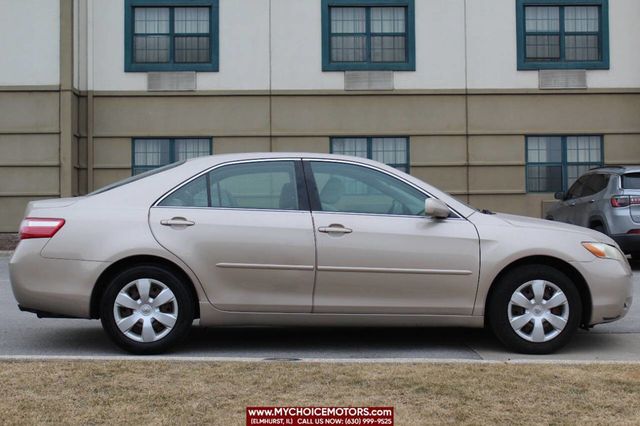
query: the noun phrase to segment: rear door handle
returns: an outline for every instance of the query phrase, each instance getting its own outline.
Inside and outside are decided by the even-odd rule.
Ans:
[[[195,225],[195,222],[182,217],[175,217],[171,219],[165,219],[160,221],[160,224],[164,226],[181,226],[186,227]]]
[[[353,232],[352,229],[346,228],[342,225],[336,224],[332,224],[327,227],[320,227],[319,226],[318,231],[323,233],[327,233],[332,234],[330,233],[341,234],[348,234]]]

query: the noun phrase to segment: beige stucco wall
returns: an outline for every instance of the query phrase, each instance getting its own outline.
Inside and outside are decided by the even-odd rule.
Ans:
[[[272,95],[265,93],[168,93],[164,94],[116,92],[74,93],[69,104],[70,166],[60,166],[60,95],[57,90],[0,91],[0,120],[0,231],[15,231],[28,199],[59,196],[64,173],[69,174],[72,194],[80,194],[131,175],[131,140],[136,137],[212,137],[214,153],[262,151],[292,151],[329,152],[331,136],[408,136],[410,140],[411,173],[479,207],[541,217],[553,194],[527,194],[525,178],[525,134],[604,134],[605,162],[613,164],[640,163],[640,93],[561,92],[539,93],[507,91],[464,95],[456,92],[430,93],[310,93],[304,92]]]

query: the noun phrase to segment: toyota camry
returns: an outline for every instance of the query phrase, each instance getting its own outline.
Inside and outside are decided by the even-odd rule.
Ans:
[[[180,162],[137,175],[81,197],[30,202],[20,229],[20,242],[9,264],[12,288],[20,309],[44,317],[100,319],[107,334],[120,347],[135,354],[161,353],[185,338],[195,318],[204,326],[387,326],[488,327],[510,350],[539,354],[553,352],[567,343],[579,327],[587,328],[624,317],[632,302],[631,271],[627,260],[614,241],[600,232],[570,225],[473,209],[440,190],[394,168],[364,159],[323,154],[289,153],[254,153],[209,156]]]

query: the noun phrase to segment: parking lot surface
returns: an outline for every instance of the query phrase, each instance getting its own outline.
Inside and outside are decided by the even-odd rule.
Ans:
[[[171,357],[196,358],[276,360],[299,359],[361,361],[386,360],[497,360],[640,361],[640,265],[634,265],[634,304],[626,318],[613,323],[597,326],[589,331],[580,331],[566,348],[553,355],[531,356],[511,353],[501,346],[488,331],[471,329],[415,328],[392,329],[383,328],[210,328],[194,327],[187,341],[170,354]],[[110,342],[103,332],[99,321],[59,319],[38,319],[35,315],[19,311],[11,291],[8,273],[9,254],[0,254],[0,357],[98,357],[127,356]]]

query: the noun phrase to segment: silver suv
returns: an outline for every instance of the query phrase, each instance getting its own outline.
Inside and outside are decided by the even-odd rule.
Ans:
[[[552,220],[560,221],[594,229],[608,235],[618,243],[624,253],[630,254],[636,259],[640,258],[640,166],[607,166],[590,170],[579,178],[570,188],[567,193],[559,192],[555,194],[555,199],[562,200],[548,210],[546,218]]]

